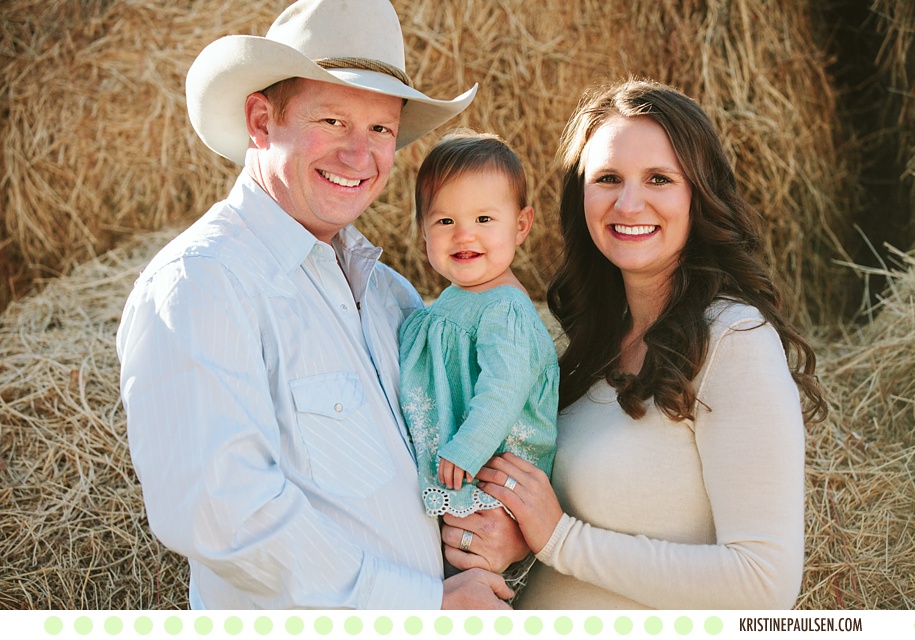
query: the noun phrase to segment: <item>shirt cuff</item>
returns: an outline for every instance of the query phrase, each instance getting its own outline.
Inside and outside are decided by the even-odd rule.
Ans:
[[[430,576],[397,564],[387,562],[377,558],[372,558],[374,569],[374,579],[368,592],[361,595],[359,608],[374,610],[402,610],[406,609],[427,610],[436,610],[441,609],[443,594],[442,578]]]
[[[549,566],[553,566],[552,558],[554,551],[561,541],[565,538],[575,519],[567,514],[563,513],[560,519],[545,546],[536,555],[538,560]]]

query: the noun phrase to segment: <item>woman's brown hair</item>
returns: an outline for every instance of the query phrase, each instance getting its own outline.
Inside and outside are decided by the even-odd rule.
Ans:
[[[779,294],[766,269],[758,230],[759,216],[738,193],[735,177],[713,124],[698,104],[677,90],[651,81],[630,80],[620,84],[594,88],[585,93],[562,135],[559,153],[563,174],[560,221],[564,245],[562,262],[547,292],[549,306],[570,340],[561,357],[560,409],[572,404],[602,377],[617,389],[620,405],[633,419],[642,417],[649,397],[672,420],[692,419],[696,396],[692,382],[705,362],[710,336],[706,311],[715,298],[732,298],[756,307],[777,331],[790,362],[793,378],[808,400],[804,415],[809,421],[824,416],[826,405],[815,377],[816,357],[811,347],[784,317]],[[586,225],[583,201],[585,147],[597,129],[614,115],[651,118],[664,128],[692,191],[690,232],[671,282],[669,297],[661,314],[643,337],[648,349],[641,371],[636,375],[621,374],[616,367],[622,340],[631,325],[621,273],[596,247]]]

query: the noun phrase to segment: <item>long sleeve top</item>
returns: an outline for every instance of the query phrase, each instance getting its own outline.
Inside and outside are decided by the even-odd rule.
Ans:
[[[432,306],[414,312],[402,326],[400,350],[403,412],[416,450],[424,505],[430,517],[448,513],[461,517],[478,510],[502,506],[499,502],[470,483],[458,490],[448,489],[439,483],[437,473],[440,456],[474,475],[494,455],[508,450],[550,473],[555,452],[559,370],[554,343],[529,297],[517,287],[506,285],[475,293],[453,286],[446,288]]]
[[[710,308],[711,334],[707,359],[695,382],[698,395],[695,421],[672,422],[651,403],[646,416],[634,421],[618,407],[615,390],[603,381],[560,414],[558,443],[552,482],[565,513],[543,549],[516,608],[577,609],[791,609],[800,589],[804,552],[804,428],[798,391],[789,371],[779,337],[753,307],[722,300]]]
[[[166,546],[190,559],[190,601],[193,608],[358,608],[362,609],[439,608],[442,596],[442,563],[438,526],[426,517],[418,493],[417,469],[399,408],[398,329],[403,320],[423,302],[405,279],[377,261],[381,252],[351,227],[341,230],[332,246],[317,241],[243,172],[228,197],[162,250],[142,273],[126,304],[117,338],[131,458],[142,487],[151,530]]]

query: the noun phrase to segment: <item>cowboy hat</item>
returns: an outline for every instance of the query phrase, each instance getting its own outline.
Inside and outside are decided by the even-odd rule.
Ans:
[[[243,164],[249,140],[245,116],[245,103],[247,96],[288,78],[301,77],[398,97],[405,99],[397,140],[398,149],[423,136],[465,109],[475,96],[477,85],[451,101],[431,99],[414,88],[405,70],[403,37],[396,12],[388,0],[298,0],[281,13],[264,37],[240,35],[225,36],[208,45],[198,56],[190,68],[186,80],[187,108],[193,127],[203,142],[215,152],[239,164]]]

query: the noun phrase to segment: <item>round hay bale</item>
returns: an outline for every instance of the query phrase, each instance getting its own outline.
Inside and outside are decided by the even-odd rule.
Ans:
[[[0,609],[135,609],[187,607],[187,562],[161,547],[149,531],[140,489],[129,458],[125,419],[118,388],[119,367],[113,340],[126,296],[140,269],[174,232],[143,237],[143,244],[126,246],[76,268],[71,276],[56,279],[39,293],[10,305],[0,319]]]
[[[536,297],[541,297],[559,249],[557,227],[558,180],[553,160],[559,136],[584,87],[596,81],[640,75],[675,84],[700,101],[720,128],[747,198],[759,207],[770,229],[766,246],[779,280],[787,285],[790,309],[801,319],[833,314],[847,294],[847,283],[832,264],[848,237],[849,172],[838,141],[844,139],[827,73],[829,60],[816,43],[814,4],[784,0],[763,3],[724,0],[606,3],[584,0],[532,4],[519,0],[495,0],[485,3],[395,0],[408,48],[408,73],[432,96],[449,97],[479,81],[482,89],[471,108],[451,123],[499,133],[515,147],[527,167],[537,222],[517,261],[519,275]],[[195,137],[185,113],[183,79],[195,55],[214,38],[231,33],[264,33],[285,2],[252,3],[235,0],[202,0],[177,4],[163,0],[113,0],[102,2],[7,0],[0,23],[0,95],[7,117],[0,120],[0,133],[7,142],[1,159],[4,179],[0,188],[0,308],[35,277],[61,273],[109,248],[129,233],[189,223],[225,194],[238,169],[206,149]],[[383,259],[407,275],[426,296],[436,294],[445,283],[428,268],[419,236],[411,226],[413,176],[424,153],[449,126],[402,151],[386,193],[360,224],[372,240],[387,249]]]
[[[915,229],[915,3],[890,0],[874,0],[871,10],[877,17],[877,29],[884,37],[878,60],[884,75],[888,78],[891,93],[898,106],[898,116],[895,122],[887,122],[891,136],[895,134],[898,147],[898,156],[905,164],[905,172],[900,179],[909,186],[910,202],[909,222],[910,230]]]
[[[803,595],[797,606],[814,609],[912,609],[915,604],[915,251],[906,254],[890,249],[896,263],[881,270],[867,269],[862,275],[880,276],[888,285],[863,327],[848,326],[833,342],[820,341],[818,367],[831,404],[830,419],[810,430],[807,453],[807,500],[808,550]]]

